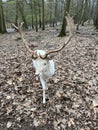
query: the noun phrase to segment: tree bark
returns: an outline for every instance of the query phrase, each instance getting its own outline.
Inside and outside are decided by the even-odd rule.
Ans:
[[[79,18],[78,23],[76,29],[79,30],[79,26],[81,23],[83,27],[85,21],[86,15],[87,4],[87,0],[82,0],[82,4],[81,7],[82,7],[79,15],[80,19]]]
[[[85,0],[85,2],[83,14],[81,22],[81,25],[84,26],[84,22],[88,19],[87,17],[89,16],[86,15],[88,6],[88,2],[89,1]],[[88,15],[89,15],[89,14],[88,13]]]
[[[40,0],[38,1],[39,11],[39,27],[40,29],[42,24],[41,17],[41,7]]]
[[[0,0],[0,33],[5,33],[6,31],[5,21],[4,16],[3,7],[2,0]]]
[[[15,21],[15,25],[18,26],[18,15],[19,11],[18,4],[18,0],[16,2],[16,16]]]
[[[66,36],[66,25],[67,27],[65,16],[66,16],[66,12],[68,12],[69,14],[71,0],[67,0],[66,3],[65,9],[64,13],[63,22],[60,34],[57,36],[61,37]]]
[[[18,1],[18,5],[20,13],[21,13],[22,19],[24,23],[24,26],[27,30],[28,28],[28,26],[25,18],[24,11],[24,6],[23,1]]]
[[[42,0],[42,30],[45,30],[45,24],[44,11],[44,0]]]
[[[38,18],[37,13],[37,3],[38,2],[34,1],[34,6],[35,18],[35,28],[37,33],[38,31],[38,19],[37,16]]]
[[[33,0],[30,0],[29,7],[30,5],[31,12],[32,22],[31,20],[32,24],[32,29],[34,29],[34,21],[33,12],[34,14],[33,6],[34,8],[32,1]]]
[[[96,7],[96,15],[94,19],[94,25],[96,28],[97,30],[98,28],[98,0],[97,0]]]
[[[58,7],[57,1],[58,2],[59,1],[55,0],[55,10],[54,14],[55,12],[54,16],[55,14],[54,18],[54,22],[57,26],[57,17],[58,9],[57,11]]]

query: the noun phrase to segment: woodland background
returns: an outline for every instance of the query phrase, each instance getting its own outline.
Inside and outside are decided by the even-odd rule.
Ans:
[[[0,0],[0,130],[66,130],[98,130],[98,0],[10,0],[4,1]],[[54,58],[56,69],[55,75],[51,78],[48,84],[49,89],[46,93],[47,98],[47,102],[44,106],[42,103],[42,91],[40,83],[36,78],[34,74],[34,69],[32,63],[32,59],[31,54],[29,54],[24,46],[20,37],[16,30],[12,27],[11,23],[15,23],[16,25],[22,21],[24,22],[24,27],[25,37],[28,41],[29,45],[32,49],[52,49],[57,48],[65,42],[68,36],[68,32],[66,26],[66,19],[65,21],[66,12],[69,12],[73,17],[75,25],[75,34],[71,41],[61,52],[54,55]],[[33,43],[37,47],[33,48]]]
[[[17,22],[23,21],[24,23],[24,27],[27,29],[35,29],[37,32],[40,27],[43,31],[45,28],[45,26],[49,26],[52,27],[57,26],[57,25],[62,23],[63,20],[63,30],[65,29],[64,24],[65,26],[65,18],[66,12],[70,12],[71,16],[72,15],[75,22],[76,25],[77,23],[77,27],[76,28],[78,29],[80,24],[83,26],[86,21],[90,24],[90,21],[93,20],[95,26],[98,30],[98,0],[7,0],[7,1],[2,3],[2,0],[0,0],[0,32],[2,33],[6,32],[6,28],[8,28],[12,25],[9,24],[13,23],[17,24]]]

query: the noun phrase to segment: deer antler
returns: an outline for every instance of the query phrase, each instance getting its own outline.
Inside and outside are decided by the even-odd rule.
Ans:
[[[46,56],[52,53],[58,52],[62,50],[70,41],[73,36],[74,30],[74,22],[72,18],[73,17],[69,17],[71,16],[67,13],[67,16],[65,17],[67,22],[69,32],[69,36],[67,40],[67,41],[63,44],[64,45],[59,48],[54,50],[48,50],[46,53],[45,59],[46,57]],[[30,53],[32,53],[33,57],[37,58],[35,57],[37,57],[36,51],[31,50],[29,46],[28,47],[28,42],[27,41],[24,37],[22,29],[22,27],[24,23],[25,22],[21,22],[21,24],[17,26],[16,25],[12,23],[12,24],[16,29],[16,31],[17,29],[19,33],[25,46]]]
[[[64,45],[59,48],[55,50],[49,50],[47,51],[47,55],[51,53],[54,53],[62,50],[70,41],[73,36],[74,28],[74,22],[72,18],[72,16],[71,18],[69,14],[67,14],[66,18],[65,16],[66,19],[69,32],[69,36],[67,40],[64,44],[62,44]]]
[[[28,45],[28,43],[26,39],[24,37],[23,30],[22,32],[22,27],[24,23],[25,22],[21,22],[21,24],[17,26],[16,25],[12,23],[13,27],[18,31],[25,46],[30,53],[32,53],[32,55],[35,55],[35,52],[33,50],[32,51]]]

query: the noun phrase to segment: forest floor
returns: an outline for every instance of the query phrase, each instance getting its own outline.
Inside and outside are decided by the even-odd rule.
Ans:
[[[0,130],[8,130],[6,129],[13,130],[98,130],[98,33],[95,32],[92,26],[87,26],[80,28],[79,32],[73,37],[70,43],[60,52],[55,54],[54,58],[56,69],[55,75],[49,80],[48,87],[48,91],[46,92],[47,100],[45,105],[42,104],[42,89],[39,80],[37,80],[34,74],[34,71],[32,63],[31,55],[25,48],[17,32],[0,35]],[[67,37],[61,38],[57,36],[60,30],[51,28],[44,31],[39,31],[38,33],[31,31],[26,31],[25,36],[28,40],[31,43],[29,44],[32,49],[32,44],[39,46],[34,49],[52,49],[57,48],[65,42]]]

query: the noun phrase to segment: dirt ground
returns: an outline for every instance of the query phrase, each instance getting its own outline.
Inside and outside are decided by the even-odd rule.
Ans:
[[[54,58],[56,70],[55,75],[49,80],[48,85],[48,91],[46,92],[47,100],[45,105],[42,104],[42,89],[39,81],[34,74],[34,70],[33,68],[31,54],[27,51],[22,42],[18,33],[17,32],[0,35],[0,130],[8,130],[6,129],[13,130],[98,130],[98,35],[92,26],[87,26],[89,27],[84,27],[80,28],[79,32],[73,37],[71,41],[61,52],[54,54]],[[67,37],[61,38],[57,36],[60,30],[55,28],[55,29],[50,28],[44,31],[40,31],[37,33],[33,31],[25,31],[25,38],[28,39],[30,47],[33,49],[32,44],[39,46],[34,49],[52,49],[57,48],[65,42]]]

